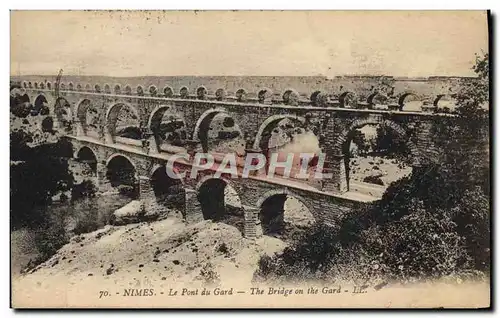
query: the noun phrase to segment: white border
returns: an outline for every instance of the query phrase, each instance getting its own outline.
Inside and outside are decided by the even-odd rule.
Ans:
[[[412,10],[436,10],[440,9],[451,10],[461,9],[468,10],[478,10],[491,9],[497,21],[500,12],[500,1],[496,0],[458,0],[450,1],[438,0],[400,1],[380,0],[350,1],[338,1],[334,3],[330,1],[310,0],[300,2],[264,0],[255,0],[244,2],[239,1],[205,0],[188,0],[167,2],[147,0],[136,1],[130,0],[113,1],[89,0],[78,2],[45,0],[41,1],[16,1],[10,0],[2,2],[0,16],[2,42],[2,71],[4,75],[1,79],[3,87],[7,87],[8,75],[10,71],[9,49],[10,39],[10,12],[6,9],[21,9],[28,10],[41,9],[45,10],[52,9],[114,9],[118,8],[127,9],[168,9],[172,10],[189,9],[219,10],[226,9],[247,9],[260,10],[264,9],[297,10],[303,9],[326,10],[344,10],[348,9],[361,10],[381,10],[385,9]],[[14,315],[13,311],[9,309],[10,303],[10,285],[9,258],[4,256],[1,265],[1,317]],[[8,164],[9,158],[6,151],[2,151],[2,181],[1,202],[9,202],[8,191],[10,187]],[[10,248],[7,233],[10,233],[9,222],[9,209],[5,204],[2,215],[4,222],[1,222],[4,227],[1,250],[5,253]],[[2,149],[9,149],[9,141],[7,133],[9,123],[8,108],[4,107],[4,115],[0,117],[2,127],[5,132],[0,139]],[[337,314],[356,315],[362,314],[375,315],[384,315],[388,312],[367,312],[359,313],[349,312],[345,313],[337,312]],[[309,313],[301,312],[287,312],[279,314],[291,317]],[[495,215],[495,232],[494,243],[498,238],[498,222],[499,216]],[[106,312],[107,317],[122,317],[123,312]],[[498,44],[498,28],[496,28],[494,42]],[[498,251],[494,252],[495,257],[494,264],[498,264]],[[28,316],[42,315],[39,313],[32,312],[24,314]],[[495,122],[499,120],[499,112],[498,109],[495,113]],[[157,314],[176,315],[174,311]],[[496,185],[498,174],[498,166],[494,176]],[[71,312],[63,312],[60,316],[70,316]],[[494,101],[498,101],[497,91],[494,91]],[[494,197],[498,198],[498,189],[494,189]],[[426,312],[425,314],[435,316],[440,314]],[[249,313],[237,312],[238,315],[248,315]],[[196,313],[184,312],[183,315],[191,315]],[[495,147],[494,154],[498,159],[498,154]],[[210,312],[210,315],[220,315],[216,312]],[[234,315],[236,312],[227,312],[226,314]],[[498,295],[494,302],[498,305]],[[407,314],[398,311],[399,315]],[[495,143],[495,137],[490,142]],[[131,314],[141,314],[136,311]],[[53,315],[54,311],[46,314]],[[496,67],[493,73],[497,74]],[[267,313],[259,312],[259,315]],[[497,289],[495,295],[499,294]],[[103,314],[94,312],[93,314]]]

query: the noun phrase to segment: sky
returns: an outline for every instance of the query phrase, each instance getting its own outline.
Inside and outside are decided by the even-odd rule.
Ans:
[[[118,76],[230,75],[294,76],[321,75],[329,77],[355,74],[401,76],[472,76],[471,67],[476,53],[487,52],[488,46],[487,17],[485,11],[252,11],[11,11],[11,75],[55,75],[61,67],[67,75],[95,75]]]

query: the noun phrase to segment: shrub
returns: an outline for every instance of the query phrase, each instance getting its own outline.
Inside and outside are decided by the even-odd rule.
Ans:
[[[84,180],[82,183],[74,185],[72,189],[71,196],[72,200],[76,200],[81,198],[85,198],[94,197],[96,192],[97,192],[96,187],[92,181],[88,180]]]
[[[205,285],[209,286],[216,285],[220,282],[220,277],[218,273],[216,271],[212,263],[208,262],[201,268],[200,273],[195,279],[203,281]]]
[[[46,261],[51,257],[63,246],[69,242],[69,239],[64,226],[62,219],[53,217],[47,216],[46,221],[36,230],[35,235],[35,244],[39,254],[34,262],[30,262],[28,270],[35,267],[40,264]]]

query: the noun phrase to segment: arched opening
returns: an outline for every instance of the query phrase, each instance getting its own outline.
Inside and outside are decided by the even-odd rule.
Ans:
[[[347,91],[345,92],[343,92],[339,97],[339,101],[341,109],[342,108],[355,108],[357,105],[357,99],[355,94],[351,92]]]
[[[224,100],[226,94],[224,89],[222,88],[218,88],[215,93],[216,99],[216,100],[220,101]]]
[[[114,93],[118,95],[122,94],[121,93],[121,88],[119,84],[116,84],[114,87]]]
[[[263,201],[260,207],[260,212],[259,216],[261,223],[263,234],[279,237],[286,240],[299,238],[302,233],[310,228],[314,224],[315,219],[309,208],[301,200],[294,196],[286,193],[278,193],[267,196]]]
[[[92,91],[91,85],[87,83],[85,86],[85,91],[90,92]]]
[[[454,112],[456,109],[456,102],[454,98],[452,96],[444,94],[441,94],[436,97],[433,104],[436,109],[437,112],[447,113]]]
[[[289,89],[285,91],[282,97],[283,98],[283,102],[285,105],[289,105],[296,106],[299,104],[299,95],[296,91],[292,89]]]
[[[395,123],[389,124],[385,122],[379,123],[375,122],[371,123],[368,122],[355,126],[349,133],[346,141],[343,147],[347,183],[349,191],[355,192],[374,197],[381,197],[387,188],[391,183],[411,174],[412,170],[412,159],[411,150],[406,133]]]
[[[62,91],[66,90],[66,84],[64,83],[60,83],[60,90]]]
[[[247,98],[247,93],[245,89],[241,88],[237,90],[235,94],[236,96],[236,100],[239,102],[245,102]]]
[[[323,93],[320,91],[316,91],[312,93],[310,97],[311,103],[312,106],[321,107],[326,107],[328,106],[329,98],[328,94],[324,93]]]
[[[262,150],[267,159],[268,164],[273,153],[277,153],[278,157],[278,161],[285,162],[289,154],[293,154],[293,161],[290,174],[290,177],[293,177],[300,172],[301,164],[300,153],[320,154],[319,140],[313,131],[307,129],[304,125],[305,119],[289,115],[275,115],[267,119],[260,127],[255,141],[254,148]],[[278,175],[283,175],[287,169],[278,167],[274,172]],[[313,159],[310,162],[310,168],[312,171],[317,160]],[[266,170],[270,167],[267,165]]]
[[[140,121],[138,111],[130,105],[122,103],[118,103],[111,106],[108,110],[106,118],[107,126],[107,132],[113,143],[114,142],[119,142],[138,146],[142,146],[142,132],[140,126]]]
[[[34,103],[33,108],[31,111],[31,115],[34,116],[39,115],[37,114],[44,115],[48,115],[50,112],[47,99],[44,95],[38,95]]]
[[[224,111],[220,110],[209,110],[201,116],[195,129],[195,135],[200,141],[204,152],[229,153],[235,153],[242,156],[245,152],[245,141],[240,127],[230,115]]]
[[[45,88],[45,83],[44,82],[40,82],[39,85],[40,89],[44,90]]]
[[[168,98],[172,98],[174,94],[174,92],[172,88],[173,87],[168,86],[165,86],[163,90],[164,96]]]
[[[111,94],[111,89],[109,84],[105,84],[104,89],[104,93],[107,94]]]
[[[168,150],[161,147],[164,143],[176,146],[184,146],[187,138],[187,133],[184,120],[183,118],[179,117],[178,113],[171,111],[170,106],[160,106],[151,114],[149,126],[154,136],[159,149],[157,150]]]
[[[197,99],[202,100],[204,100],[207,94],[207,89],[203,86],[199,86],[201,87],[198,87],[196,91]]]
[[[177,179],[170,178],[167,173],[165,166],[159,166],[153,173],[151,177],[151,183],[153,191],[154,192],[157,204],[168,209],[172,209],[182,213],[183,214],[185,210],[185,190],[181,180]]]
[[[38,89],[38,82],[34,82],[34,88],[37,89]]]
[[[420,111],[422,110],[423,102],[416,94],[412,93],[405,93],[400,96],[398,100],[399,110],[402,111],[404,110],[409,111]]]
[[[228,224],[237,228],[242,232],[244,228],[244,213],[242,209],[240,199],[235,189],[231,186],[225,180],[216,178],[211,178],[204,181],[198,189],[198,197],[202,210],[203,216],[205,220],[212,220]]]
[[[28,87],[31,88],[33,88],[33,85],[31,81],[28,82]]]
[[[127,95],[131,95],[132,93],[132,89],[130,85],[126,85],[125,88],[125,94]]]
[[[101,92],[101,88],[99,84],[95,84],[94,89],[96,93],[100,93]]]
[[[179,92],[180,92],[180,98],[184,99],[188,99],[189,97],[189,89],[185,86],[181,88]]]
[[[136,92],[138,96],[143,96],[144,94],[144,90],[142,86],[140,85],[138,85],[136,89]]]
[[[82,177],[92,178],[97,176],[97,158],[94,152],[88,147],[84,146],[84,147],[80,148],[76,155],[76,161],[82,165],[81,170],[79,173]]]
[[[116,155],[109,159],[106,168],[107,166],[106,178],[111,188],[118,190],[121,194],[125,195],[130,198],[135,199],[139,198],[139,189],[138,180],[136,176],[136,170],[131,160],[126,157],[122,155]]]
[[[264,88],[260,90],[258,94],[258,102],[264,104],[270,104],[272,103],[271,98],[272,100],[272,94],[273,94],[271,90],[267,88]]]
[[[76,116],[78,121],[81,126],[83,134],[92,137],[99,138],[100,123],[99,119],[98,110],[93,105],[90,100],[84,98],[78,105],[76,111]]]
[[[52,87],[52,84],[49,82],[47,82],[47,88],[49,91]]]
[[[74,85],[71,81],[68,85],[68,89],[71,91],[75,90],[74,89]]]
[[[150,88],[148,89],[150,96],[157,96],[157,90],[156,86],[152,85],[148,87]]]

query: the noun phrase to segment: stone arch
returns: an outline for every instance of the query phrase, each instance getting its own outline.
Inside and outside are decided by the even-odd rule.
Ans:
[[[161,132],[161,126],[164,115],[167,111],[172,110],[172,107],[168,105],[159,105],[152,111],[150,115],[148,120],[147,127],[150,129],[154,136],[156,143],[159,149],[164,140],[160,137]],[[174,128],[173,136],[178,136],[172,138],[180,138],[181,141],[187,138],[185,130],[179,133],[175,130],[182,128],[185,129],[185,124],[184,119],[174,116],[175,118]],[[182,127],[175,126],[182,120]]]
[[[106,114],[105,120],[106,124],[106,141],[111,143],[115,143],[116,130],[116,126],[119,114],[121,109],[125,107],[129,108],[135,118],[140,126],[141,119],[139,111],[135,107],[128,103],[118,102],[113,104],[107,109]]]
[[[97,152],[91,147],[86,145],[80,146],[82,147],[77,148],[75,152],[74,153],[74,159],[75,159],[80,162],[87,163],[91,169],[92,172],[94,176],[97,175],[97,164],[99,161],[99,157],[98,159]]]
[[[218,88],[215,93],[215,96],[217,101],[221,101],[225,99],[226,92],[225,91],[223,88]]]
[[[180,97],[180,98],[184,99],[188,99],[189,97],[189,88],[185,86],[181,87],[179,91]]]
[[[269,103],[269,104],[273,101],[271,101],[273,94],[273,92],[268,88],[262,88],[258,93],[258,102],[261,103]]]
[[[74,159],[77,159],[81,157],[81,155],[80,155],[82,151],[86,152],[88,154],[92,154],[96,161],[97,163],[99,160],[98,153],[96,149],[94,149],[94,147],[87,145],[82,145],[78,147],[77,147],[74,152]]]
[[[272,131],[281,120],[285,119],[289,119],[298,121],[302,123],[302,125],[306,121],[304,117],[301,117],[293,115],[274,115],[269,117],[261,124],[257,133],[255,141],[253,145],[253,149],[261,149],[261,145],[263,137],[264,136]]]
[[[235,94],[237,102],[245,102],[247,98],[247,93],[245,89],[241,88],[237,90]]]
[[[107,159],[105,164],[106,166],[106,177],[107,181],[112,188],[117,188],[120,192],[129,196],[135,199],[139,198],[139,173],[138,166],[128,155],[121,153],[113,153]]]
[[[77,92],[78,91],[81,91],[82,90],[82,86],[79,82],[76,87]]]
[[[387,96],[377,91],[369,95],[367,99],[367,103],[369,104],[368,108],[373,108],[373,106],[380,104],[384,105],[386,104],[388,100]],[[379,102],[378,104],[376,103]]]
[[[256,204],[259,209],[259,217],[261,224],[263,234],[268,234],[279,233],[284,230],[285,222],[285,203],[288,197],[291,197],[297,200],[306,208],[313,219],[315,219],[316,214],[313,207],[300,195],[293,192],[286,188],[282,188],[280,189],[270,190],[259,197]]]
[[[312,106],[319,107],[326,107],[328,106],[329,98],[328,94],[322,92],[318,90],[318,91],[313,92],[310,97],[311,103]]]
[[[148,91],[151,97],[152,96],[157,96],[158,90],[157,92],[157,87],[154,85],[150,85],[148,89]]]
[[[238,190],[232,182],[225,178],[216,178],[212,176],[204,176],[196,185],[197,198],[200,204],[202,210],[203,218],[218,221],[232,225],[239,229],[243,233],[244,231],[245,215],[242,208],[241,197]],[[231,194],[228,190],[231,190]]]
[[[157,203],[168,208],[175,208],[185,214],[185,205],[186,203],[184,183],[182,179],[170,178],[167,173],[167,165],[154,164],[150,170],[149,173],[151,185]]]
[[[401,94],[398,99],[399,110],[402,111],[403,111],[405,104],[410,101],[420,100],[421,98],[419,95],[413,92],[406,92],[402,94]]]
[[[111,94],[111,88],[109,84],[107,82],[104,86],[104,93],[107,94]]]
[[[39,84],[39,88],[43,90],[45,89],[45,83],[44,82],[40,82]]]
[[[34,88],[37,89],[38,89],[38,82],[34,82]]]
[[[163,88],[163,92],[164,96],[168,98],[172,98],[174,96],[174,92],[173,88],[167,85]]]
[[[136,162],[132,159],[132,158],[125,154],[121,153],[112,153],[106,160],[106,161],[105,165],[108,166],[111,161],[115,158],[120,157],[122,157],[129,161],[132,166],[134,167],[136,174],[137,177],[139,172]]]
[[[73,91],[74,89],[74,84],[71,82],[69,82],[68,86],[68,90]]]
[[[347,188],[349,191],[350,183],[349,150],[349,145],[352,138],[351,134],[357,129],[361,128],[367,125],[380,125],[381,127],[388,128],[394,132],[404,141],[409,152],[410,159],[414,164],[418,163],[419,157],[419,151],[415,144],[409,139],[409,135],[406,130],[397,123],[391,120],[384,119],[377,117],[378,118],[358,119],[353,122],[340,134],[335,143],[333,149],[333,154],[343,158],[344,162],[345,180],[347,184]]]
[[[31,81],[29,81],[28,84],[28,88],[33,88],[33,85]]]
[[[80,131],[76,133],[79,134],[87,135],[88,131],[87,115],[87,111],[92,107],[92,102],[88,99],[83,99],[79,100],[76,106],[75,114],[76,118],[75,119],[77,123],[78,127],[76,128]]]
[[[87,92],[91,92],[92,90],[91,86],[88,82],[86,85],[85,83],[85,91]]]
[[[283,102],[286,105],[297,106],[299,103],[299,95],[297,91],[293,89],[287,89],[283,94],[282,96]]]
[[[100,93],[101,92],[101,88],[99,84],[95,84],[94,86],[94,90],[96,93]]]
[[[66,88],[66,84],[64,83],[60,83],[60,90],[64,91]]]
[[[52,113],[49,107],[53,107],[53,105],[49,97],[49,100],[46,95],[42,93],[38,94],[33,103],[33,110],[41,115],[48,115]]]
[[[395,122],[391,120],[382,119],[377,117],[378,118],[358,119],[353,122],[345,129],[341,133],[337,138],[333,148],[335,154],[342,156],[344,148],[345,143],[349,140],[349,134],[353,132],[354,130],[362,127],[368,125],[380,125],[389,128],[393,130],[399,135],[403,137],[407,140],[409,136],[405,129]],[[409,147],[411,146],[410,151],[411,149],[412,153],[417,151],[416,147],[411,140],[407,141]]]
[[[143,96],[144,94],[144,90],[142,86],[143,85],[138,85],[136,88],[136,94],[139,96]]]
[[[344,91],[339,97],[339,99],[340,107],[343,108],[356,106],[357,101],[356,100],[356,95],[352,92],[348,91]]]
[[[204,100],[205,99],[207,94],[207,89],[203,86],[199,86],[196,91],[197,99],[202,100]]]
[[[114,89],[114,94],[119,95],[121,94],[121,86],[119,84],[115,84]]]
[[[201,129],[202,128],[202,124],[206,121],[210,122],[216,114],[221,113],[227,113],[227,111],[223,108],[218,108],[214,109],[210,109],[204,112],[198,119],[195,125],[195,128],[193,134],[193,139],[199,141],[200,128]]]
[[[132,95],[132,89],[130,85],[126,85],[124,89],[125,96],[126,95]]]
[[[200,141],[203,151],[208,152],[208,151],[223,152],[233,152],[240,156],[244,154],[245,145],[245,141],[243,138],[243,133],[238,123],[232,115],[232,114],[219,108],[206,111],[199,119],[197,127],[195,128],[196,134],[194,138]]]
[[[433,106],[435,107],[435,111],[441,111],[448,112],[454,110],[456,106],[455,100],[451,95],[447,94],[440,94],[435,98],[433,102]]]

